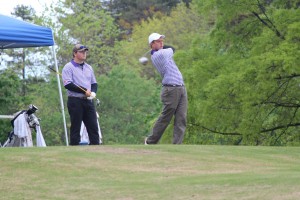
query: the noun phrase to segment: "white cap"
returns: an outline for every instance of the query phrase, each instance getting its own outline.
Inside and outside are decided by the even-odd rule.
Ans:
[[[152,33],[149,37],[149,45],[155,40],[157,40],[161,38],[165,38],[165,36],[157,33]]]

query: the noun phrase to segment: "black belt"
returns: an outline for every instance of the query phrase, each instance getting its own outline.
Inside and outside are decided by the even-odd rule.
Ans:
[[[68,98],[74,98],[87,100],[87,97],[80,97],[68,96]]]
[[[179,85],[174,85],[176,84],[172,85],[174,84],[164,84],[161,86],[166,87],[183,87],[184,85],[183,84]]]

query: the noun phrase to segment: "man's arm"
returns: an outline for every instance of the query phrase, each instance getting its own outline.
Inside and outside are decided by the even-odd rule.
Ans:
[[[65,88],[71,91],[84,94],[87,92],[84,92],[88,90],[87,89],[83,87],[82,86],[79,87],[73,83],[71,82],[63,87],[65,87]],[[81,90],[80,87],[83,88]]]
[[[93,83],[95,84],[91,84],[91,92],[97,93],[97,87],[98,87],[97,83]]]

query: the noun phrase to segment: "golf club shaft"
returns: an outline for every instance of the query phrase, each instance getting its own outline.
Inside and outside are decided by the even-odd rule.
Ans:
[[[143,56],[145,56],[153,49],[151,49],[147,51]]]
[[[63,75],[61,74],[55,70],[53,68],[49,67],[52,71],[61,76]],[[85,90],[80,86],[76,84],[73,82],[73,84],[83,91],[86,92],[86,90]]]

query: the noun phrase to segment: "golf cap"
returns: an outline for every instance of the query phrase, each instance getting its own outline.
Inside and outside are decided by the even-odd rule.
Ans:
[[[88,51],[89,50],[88,47],[81,44],[76,44],[73,49],[73,52],[82,51]]]
[[[165,36],[157,33],[153,33],[149,35],[149,45],[154,41],[160,39],[161,38],[165,38]]]

